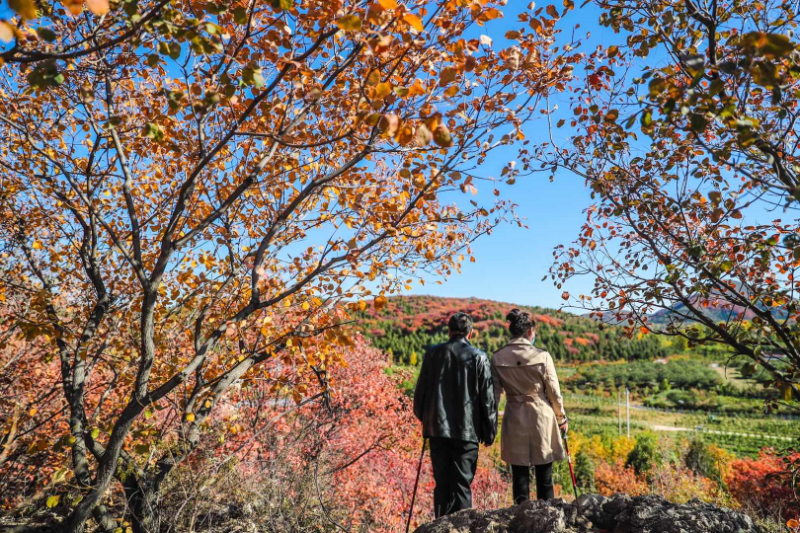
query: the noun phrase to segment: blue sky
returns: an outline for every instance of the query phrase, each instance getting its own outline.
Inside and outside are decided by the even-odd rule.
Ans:
[[[589,291],[593,285],[593,278],[575,278],[563,289],[556,288],[550,279],[542,281],[552,263],[554,247],[560,244],[568,245],[576,238],[584,218],[583,210],[591,204],[589,192],[582,179],[568,172],[559,172],[551,183],[548,173],[520,178],[515,185],[500,187],[504,197],[518,204],[517,213],[529,228],[520,228],[514,223],[498,227],[491,235],[479,239],[473,247],[476,263],[466,263],[460,275],[454,275],[440,285],[432,283],[415,287],[412,293],[456,297],[478,297],[512,303],[557,308],[562,304],[561,294],[565,288],[574,294]],[[578,7],[559,22],[564,40],[568,40],[575,25],[580,25],[573,35],[586,41],[582,49],[589,51],[597,45],[619,44],[620,38],[611,31],[598,25],[599,11],[592,5]],[[497,48],[505,42],[504,35],[509,29],[519,25],[516,14],[527,9],[528,1],[510,0],[504,11],[504,19],[479,29],[493,39]],[[497,177],[506,161],[515,154],[511,152],[494,152],[481,168],[481,175]],[[526,125],[525,134],[532,144],[546,140],[547,130],[545,121],[537,120]],[[568,108],[568,94],[561,98],[553,123],[561,116],[573,116]],[[492,186],[478,183],[479,200],[490,203]],[[537,3],[537,7],[545,7],[551,2]],[[560,13],[562,7],[560,2],[555,4]],[[569,129],[565,127],[562,133],[569,134]],[[551,104],[559,102],[551,98]]]

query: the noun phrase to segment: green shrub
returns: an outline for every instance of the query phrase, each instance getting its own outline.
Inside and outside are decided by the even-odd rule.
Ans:
[[[577,483],[582,493],[585,492],[596,492],[595,479],[595,468],[594,463],[590,456],[582,451],[579,451],[574,458],[574,470]]]
[[[707,446],[703,440],[699,438],[695,438],[689,445],[684,461],[685,465],[694,472],[719,482],[723,482],[720,475],[719,467],[715,458],[709,451]]]
[[[628,456],[626,466],[632,467],[637,475],[646,475],[650,473],[652,469],[660,464],[661,460],[658,448],[658,439],[656,435],[648,431],[637,435],[635,446]]]

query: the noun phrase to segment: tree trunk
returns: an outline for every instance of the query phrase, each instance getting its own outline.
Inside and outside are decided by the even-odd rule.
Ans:
[[[155,481],[150,479],[137,479],[131,474],[123,483],[128,505],[129,519],[134,533],[157,533],[160,529],[160,515],[158,511],[159,487]]]

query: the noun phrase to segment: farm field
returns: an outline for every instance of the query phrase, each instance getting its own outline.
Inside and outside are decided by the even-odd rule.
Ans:
[[[757,457],[761,449],[766,446],[782,449],[796,443],[800,437],[800,424],[798,420],[764,416],[759,417],[710,415],[699,413],[649,409],[640,404],[632,403],[630,411],[630,429],[632,437],[649,430],[676,440],[691,440],[697,437],[708,443],[713,443],[737,456]],[[571,423],[571,430],[586,435],[617,436],[619,428],[616,399],[565,393],[565,404]],[[622,435],[627,433],[626,412],[623,400],[622,407]]]

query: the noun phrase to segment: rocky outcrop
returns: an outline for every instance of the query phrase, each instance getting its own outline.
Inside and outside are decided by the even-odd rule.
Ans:
[[[584,533],[592,532],[625,533],[761,533],[761,529],[748,517],[737,512],[696,501],[685,504],[673,504],[660,497],[654,496],[631,497],[626,495],[616,495],[610,498],[597,495],[582,495],[573,504],[560,499],[547,501],[529,501],[514,507],[489,511],[467,510],[435,520],[418,528],[415,533]]]

